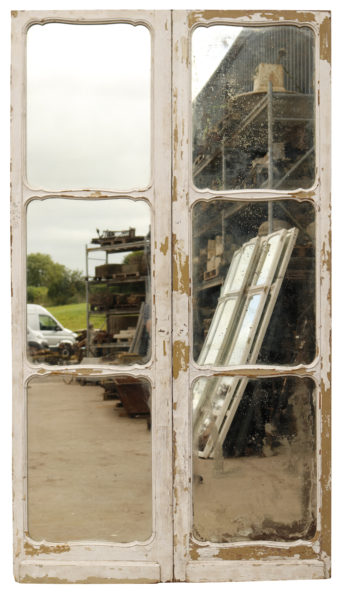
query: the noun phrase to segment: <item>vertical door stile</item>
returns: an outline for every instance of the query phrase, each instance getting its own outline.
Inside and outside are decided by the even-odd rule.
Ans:
[[[172,223],[173,249],[173,438],[174,502],[173,512],[174,526],[174,580],[185,581],[189,544],[191,495],[190,486],[190,450],[189,381],[189,363],[190,359],[189,340],[189,304],[191,289],[189,270],[189,212],[188,207],[189,169],[189,112],[190,102],[189,63],[189,41],[187,27],[187,12],[176,10],[173,14],[173,163]]]
[[[171,385],[172,375],[171,371],[172,359],[171,336],[171,164],[171,18],[170,11],[155,11],[155,23],[153,59],[154,83],[153,108],[154,156],[154,216],[155,236],[154,261],[152,266],[154,287],[153,300],[155,307],[155,368],[154,376],[155,386],[153,391],[155,399],[153,415],[155,442],[153,461],[155,477],[155,516],[158,559],[161,565],[161,581],[171,581],[173,571],[172,532],[172,408]]]
[[[318,320],[320,364],[320,397],[319,420],[321,420],[319,440],[319,462],[321,459],[319,482],[320,480],[321,508],[320,521],[321,535],[321,550],[328,578],[331,568],[331,399],[331,230],[331,151],[330,147],[331,143],[331,29],[330,12],[321,14],[319,43],[320,47],[319,74],[318,117],[318,142],[320,185],[320,203],[317,246],[319,267],[318,280],[320,282],[318,296]]]

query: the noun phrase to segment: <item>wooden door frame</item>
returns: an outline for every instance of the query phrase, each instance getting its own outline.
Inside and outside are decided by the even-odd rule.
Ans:
[[[173,173],[173,362],[174,484],[175,488],[174,507],[174,575],[176,580],[203,581],[230,581],[276,579],[319,578],[328,577],[330,572],[330,428],[329,424],[330,404],[330,194],[329,150],[330,136],[330,12],[274,11],[231,11],[207,10],[203,11],[175,11],[173,15],[173,135],[174,142]],[[217,373],[256,377],[284,375],[309,376],[316,382],[317,455],[318,465],[317,506],[317,530],[313,540],[294,543],[278,543],[272,542],[221,544],[197,541],[192,533],[192,495],[193,475],[191,466],[192,452],[190,389],[199,376],[212,376]],[[195,364],[192,353],[192,332],[191,297],[192,291],[191,242],[191,211],[194,204],[200,200],[208,201],[219,198],[243,201],[271,201],[279,199],[308,200],[315,206],[317,228],[316,269],[317,354],[311,365],[299,365],[291,368],[247,365],[240,367],[211,368]],[[207,27],[214,24],[248,26],[286,25],[307,26],[313,30],[315,41],[316,119],[316,176],[312,189],[289,192],[274,190],[243,190],[222,192],[200,191],[192,183],[190,66],[191,60],[191,35],[196,26]]]

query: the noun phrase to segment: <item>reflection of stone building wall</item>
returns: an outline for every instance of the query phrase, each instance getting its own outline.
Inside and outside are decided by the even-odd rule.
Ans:
[[[196,98],[193,104],[194,124],[194,145],[200,142],[199,135],[207,126],[211,127],[223,117],[224,109],[227,99],[234,96],[253,91],[257,68],[260,63],[275,64],[282,64],[284,72],[284,86],[286,91],[307,94],[313,94],[313,33],[308,27],[283,26],[261,27],[244,28],[214,73]]]

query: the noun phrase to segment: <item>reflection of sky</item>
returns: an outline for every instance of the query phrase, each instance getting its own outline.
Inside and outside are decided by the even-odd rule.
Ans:
[[[201,90],[209,78],[214,72],[233,43],[241,31],[241,27],[227,26],[220,26],[203,27],[199,27],[194,31],[192,39],[192,98],[194,99]]]
[[[51,23],[43,26],[35,25],[29,29],[27,49],[27,95],[28,117],[27,137],[28,159],[28,179],[32,186],[52,190],[89,188],[123,190],[146,186],[150,179],[150,32],[143,26],[134,26],[126,24],[90,25],[85,26]]]
[[[38,252],[50,255],[54,261],[64,265],[71,269],[78,269],[85,272],[85,245],[90,243],[91,239],[96,236],[96,228],[101,232],[106,229],[117,230],[127,229],[131,226],[136,228],[136,235],[145,235],[149,232],[150,216],[150,209],[144,201],[134,201],[125,199],[107,200],[71,200],[60,198],[50,199],[41,201],[37,200],[30,203],[27,212],[27,253],[33,253]],[[104,253],[92,253],[91,258],[99,258],[98,262],[91,260],[91,267],[104,262]],[[121,256],[116,254],[109,257],[111,262],[120,262]]]

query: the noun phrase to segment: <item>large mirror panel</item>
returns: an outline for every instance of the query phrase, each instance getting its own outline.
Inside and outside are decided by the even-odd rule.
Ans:
[[[149,205],[144,201],[134,201],[126,199],[104,200],[76,200],[60,198],[50,198],[42,201],[33,199],[27,207],[27,355],[30,361],[38,363],[72,365],[90,363],[126,364],[145,363],[151,358],[151,285],[150,268],[151,238],[150,229],[151,217]]]
[[[193,405],[193,535],[197,540],[221,543],[258,540],[289,541],[313,538],[316,530],[316,465],[315,386],[311,378],[283,377],[252,379],[241,377],[220,376],[211,378],[200,378],[195,382],[192,395]]]
[[[199,189],[226,190],[230,189],[261,188],[285,189],[308,188],[313,184],[315,175],[314,116],[314,34],[310,28],[285,25],[266,27],[243,27],[214,25],[209,27],[199,27],[194,30],[192,38],[192,104],[193,136],[192,140],[193,182]]]
[[[27,411],[28,415],[27,434],[27,462],[28,476],[27,503],[28,535],[36,541],[63,542],[78,540],[99,540],[117,542],[145,541],[152,533],[151,386],[145,379],[136,379],[129,376],[115,377],[101,377],[90,375],[76,377],[66,374],[31,378],[27,387]]]
[[[194,360],[200,365],[222,366],[248,364],[277,364],[290,365],[310,363],[314,359],[316,350],[315,327],[315,211],[312,202],[284,201],[239,202],[226,200],[213,200],[209,202],[199,201],[194,205],[192,213],[192,268],[193,294],[192,315]]]
[[[34,25],[29,29],[27,37],[27,176],[30,187],[51,190],[82,189],[125,190],[147,187],[151,178],[151,34],[145,26],[120,23],[86,25],[82,24],[48,23],[44,25]]]

